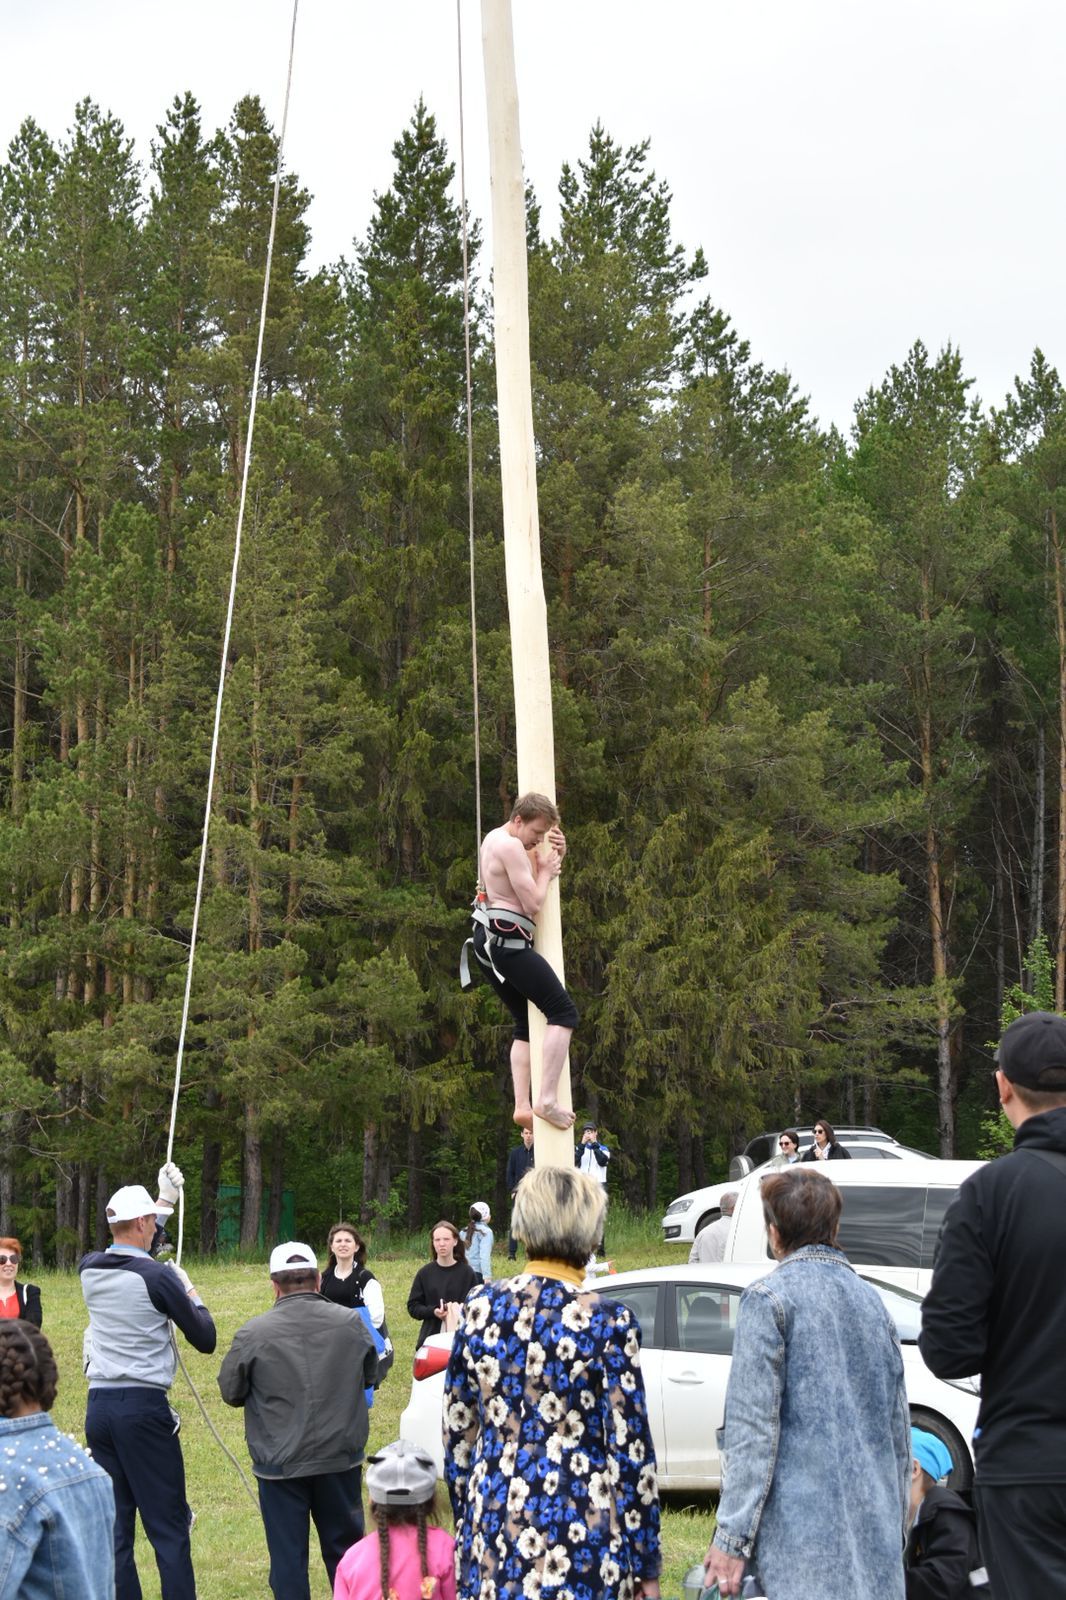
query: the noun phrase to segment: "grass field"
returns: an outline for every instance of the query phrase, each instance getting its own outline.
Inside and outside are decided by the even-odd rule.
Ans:
[[[233,1465],[215,1441],[181,1372],[171,1392],[171,1402],[180,1413],[190,1501],[197,1514],[192,1547],[200,1600],[269,1600],[266,1549],[259,1512]],[[215,1319],[219,1337],[217,1353],[205,1358],[178,1340],[189,1374],[216,1429],[252,1481],[244,1441],[242,1412],[223,1405],[215,1382],[218,1367],[238,1325],[270,1305],[271,1291],[265,1263],[187,1262],[186,1266]],[[420,1241],[412,1240],[368,1261],[382,1284],[397,1360],[371,1411],[370,1448],[378,1448],[398,1436],[399,1415],[407,1402],[417,1326],[406,1314],[406,1300],[413,1275],[429,1254]],[[59,1363],[60,1385],[54,1416],[58,1425],[82,1441],[86,1388],[81,1369],[81,1341],[86,1317],[77,1274],[26,1272],[42,1289],[45,1328]],[[703,1555],[713,1526],[713,1500],[693,1497],[691,1505],[673,1496],[664,1508],[664,1596],[679,1596],[683,1573]],[[625,1219],[612,1213],[614,1257],[620,1271],[667,1260],[651,1220]],[[139,1534],[138,1564],[146,1600],[160,1600],[152,1550]],[[329,1590],[312,1536],[312,1597],[328,1600]],[[494,1257],[503,1264],[506,1242]],[[446,1514],[446,1496],[441,1488],[439,1499]]]

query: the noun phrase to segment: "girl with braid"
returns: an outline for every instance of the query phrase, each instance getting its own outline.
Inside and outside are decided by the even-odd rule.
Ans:
[[[82,1600],[114,1600],[114,1500],[110,1477],[70,1438],[58,1431],[47,1413],[56,1396],[57,1369],[48,1341],[35,1326],[23,1320],[0,1321],[0,1444],[5,1492],[0,1498],[0,1596],[31,1596],[36,1600],[76,1595]]]
[[[337,1567],[333,1600],[456,1600],[453,1538],[428,1520],[435,1517],[436,1468],[431,1456],[407,1440],[399,1440],[367,1459],[365,1478],[375,1530],[349,1549]]]

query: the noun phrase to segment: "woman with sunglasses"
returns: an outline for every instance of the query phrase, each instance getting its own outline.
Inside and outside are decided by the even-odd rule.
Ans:
[[[10,1237],[0,1237],[0,1319],[23,1319],[40,1328],[42,1324],[41,1290],[34,1284],[18,1282],[17,1275],[22,1257],[22,1249],[18,1238]]]
[[[786,1129],[780,1134],[778,1142],[778,1153],[773,1159],[773,1164],[778,1167],[790,1165],[800,1159],[798,1132],[792,1129]]]
[[[814,1126],[814,1144],[806,1150],[801,1158],[805,1162],[819,1160],[851,1159],[850,1151],[845,1148],[837,1141],[835,1133],[831,1125],[822,1118]]]

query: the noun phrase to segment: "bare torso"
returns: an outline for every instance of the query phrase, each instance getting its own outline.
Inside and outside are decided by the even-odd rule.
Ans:
[[[481,849],[481,876],[490,905],[512,910],[528,915],[529,893],[521,897],[519,890],[528,884],[528,892],[535,888],[534,870],[529,857],[536,852],[526,852],[505,825],[491,831],[483,841]]]

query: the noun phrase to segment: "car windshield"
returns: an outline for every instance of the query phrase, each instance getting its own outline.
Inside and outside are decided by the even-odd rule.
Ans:
[[[895,1324],[900,1342],[906,1344],[916,1344],[921,1327],[922,1296],[872,1278],[866,1279],[881,1297]]]

